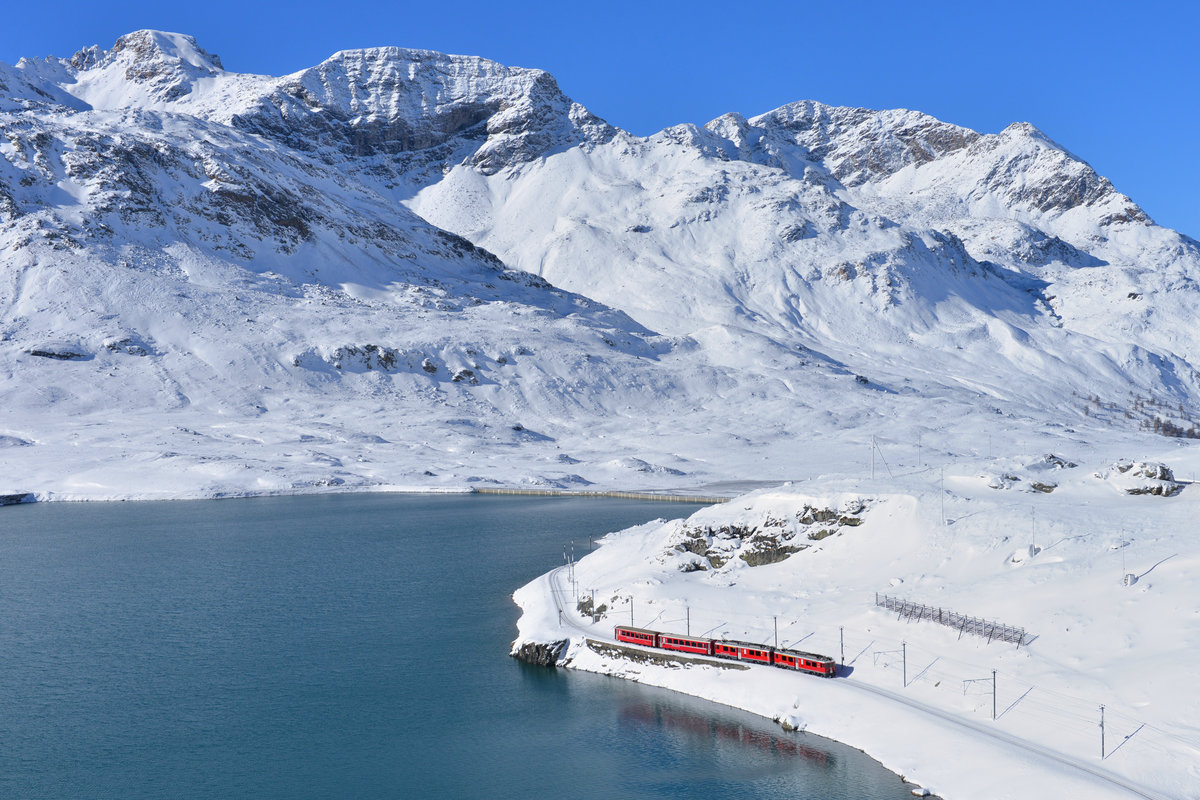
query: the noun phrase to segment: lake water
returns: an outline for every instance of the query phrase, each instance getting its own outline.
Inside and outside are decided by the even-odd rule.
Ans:
[[[0,798],[135,798],[708,797],[736,791],[739,798],[898,799],[909,796],[897,777],[857,751],[810,735],[786,733],[769,721],[728,708],[611,678],[525,666],[507,656],[518,613],[509,596],[514,589],[560,562],[567,539],[581,555],[590,537],[655,518],[687,515],[691,506],[618,500],[470,496],[330,495],[302,497],[159,503],[51,504],[0,508]]]

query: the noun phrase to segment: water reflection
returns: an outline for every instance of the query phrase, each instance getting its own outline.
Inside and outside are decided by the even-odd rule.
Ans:
[[[654,702],[630,702],[622,704],[619,715],[621,726],[625,728],[648,727],[685,740],[690,748],[709,742],[717,746],[732,745],[780,759],[787,758],[802,758],[811,764],[822,767],[834,767],[837,763],[836,755],[801,743],[781,730],[776,734],[739,723],[727,722],[709,714],[702,714],[678,708],[662,701]]]

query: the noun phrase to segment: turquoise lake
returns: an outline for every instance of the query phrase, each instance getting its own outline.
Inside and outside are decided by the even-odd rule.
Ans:
[[[610,678],[527,666],[507,657],[518,614],[511,591],[561,562],[564,544],[573,539],[578,555],[591,537],[656,518],[690,515],[694,506],[608,499],[345,494],[279,498],[141,503],[38,504],[0,508],[0,798],[521,798],[712,797],[886,800],[910,797],[899,778],[856,750],[718,705]]]

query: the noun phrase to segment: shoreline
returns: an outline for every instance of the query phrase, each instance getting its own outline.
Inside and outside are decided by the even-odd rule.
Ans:
[[[1139,797],[1156,800],[1176,799],[1175,787],[1155,786],[1136,770],[1110,769],[1103,759],[1092,762],[1085,753],[1034,737],[1017,727],[971,716],[960,708],[944,707],[915,691],[902,692],[876,676],[871,661],[856,663],[862,653],[847,662],[854,668],[832,681],[821,681],[764,666],[734,672],[725,664],[683,663],[676,653],[645,652],[645,658],[631,657],[611,643],[611,631],[578,616],[565,583],[572,566],[555,568],[517,590],[513,599],[522,611],[511,653],[539,642],[558,642],[556,666],[615,677],[671,690],[753,713],[785,727],[822,736],[862,751],[905,780],[941,797],[1017,798],[1022,797],[1077,796],[1098,800]],[[597,585],[594,573],[583,568],[582,585]],[[625,538],[640,543],[652,531],[637,531]],[[696,624],[696,597],[691,597],[691,623]],[[653,585],[657,579],[649,574],[640,578]],[[639,599],[643,615],[651,612]]]
[[[0,494],[0,507],[52,503],[166,502],[290,497],[294,496],[372,494],[435,495],[473,495],[596,498],[627,499],[645,501],[710,505],[730,502],[732,495],[689,494],[686,489],[666,491],[604,490],[582,490],[491,487],[437,487],[380,485],[376,486],[331,487],[309,487],[283,491],[270,490],[241,492],[183,493],[166,496],[142,496],[134,494],[101,496],[66,495],[53,492],[47,493],[16,491]]]
[[[468,493],[492,495],[545,496],[561,497],[606,498],[641,500],[678,503],[695,503],[711,505],[729,502],[733,497],[725,496],[692,495],[677,493],[662,493],[613,490],[584,491],[580,490],[529,489],[472,488]]]
[[[1047,788],[1059,797],[1087,797],[1092,800],[1140,797],[1146,800],[1169,800],[1174,796],[1136,787],[1104,769],[1089,769],[1016,737],[987,738],[962,722],[917,706],[897,707],[889,693],[842,677],[832,688],[840,694],[838,710],[832,712],[827,703],[814,712],[786,684],[786,678],[817,679],[781,671],[777,677],[771,667],[748,668],[747,674],[724,678],[721,691],[713,692],[711,683],[701,684],[712,670],[729,671],[729,667],[664,658],[662,664],[635,664],[627,658],[601,652],[588,641],[579,643],[572,639],[558,668],[598,674],[673,691],[710,702],[743,710],[779,724],[783,730],[819,736],[864,753],[913,789],[915,795],[937,798],[992,798],[1045,797],[1037,791]],[[904,743],[934,739],[948,731],[959,738],[954,761],[997,766],[984,771],[991,777],[963,779],[953,764],[948,771],[928,764],[926,755],[907,754]],[[897,716],[907,733],[898,748],[893,738],[868,735],[880,713]],[[770,707],[772,695],[797,697],[795,704],[777,711]],[[850,695],[865,691],[881,697],[855,701]],[[997,790],[997,782],[1004,773],[1011,778]]]

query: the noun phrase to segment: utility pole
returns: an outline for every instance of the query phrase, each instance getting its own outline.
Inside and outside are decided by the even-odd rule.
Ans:
[[[774,633],[775,647],[778,648],[778,641],[777,620],[777,616],[773,616],[774,626]]]
[[[904,687],[907,688],[906,667],[906,642],[902,642],[902,682]]]
[[[590,590],[591,596],[591,605],[592,619],[593,623],[597,622],[597,615],[595,601],[595,590],[594,588]]]
[[[1104,716],[1105,705],[1101,705],[1099,706],[1101,717],[1100,722],[1101,746],[1101,759],[1105,759],[1105,742],[1104,735],[1105,733]]]
[[[992,670],[993,684],[993,721],[997,720],[996,719],[996,670]]]
[[[686,606],[685,605],[686,623],[686,635],[690,636],[690,607]]]
[[[630,602],[630,622],[631,626],[634,626],[634,599],[632,595],[629,596]]]
[[[841,647],[841,664],[844,665],[844,626],[839,626],[840,639]]]

